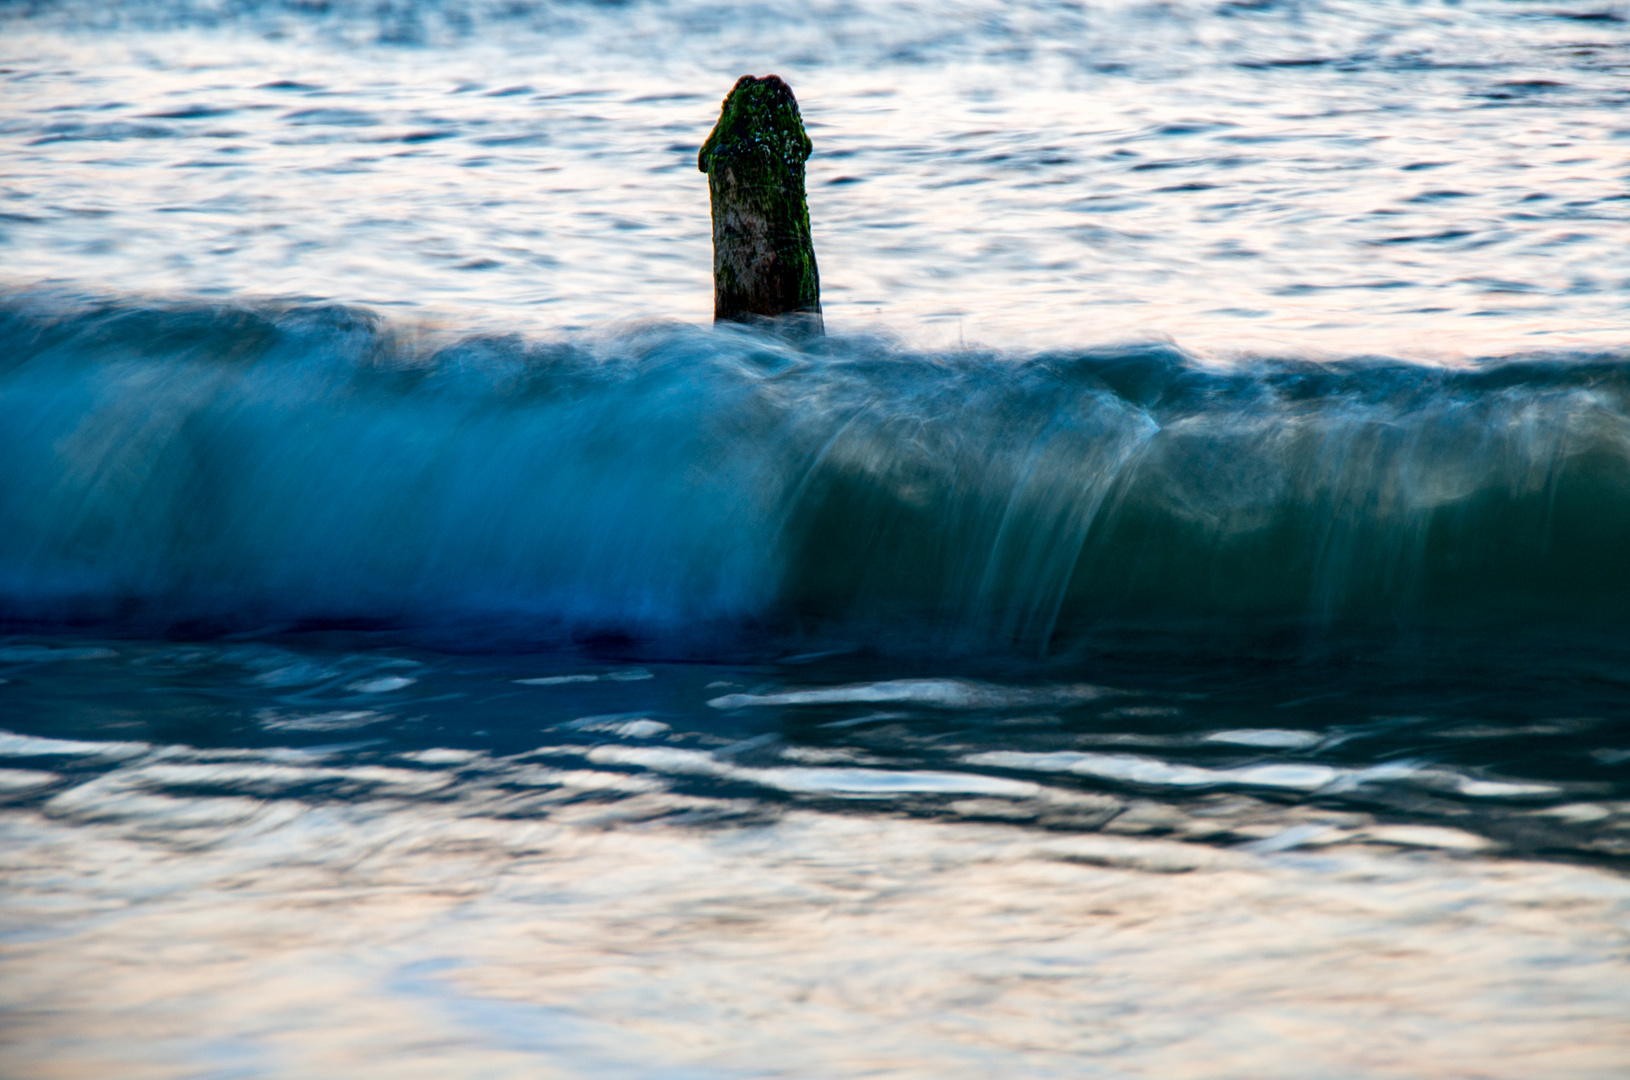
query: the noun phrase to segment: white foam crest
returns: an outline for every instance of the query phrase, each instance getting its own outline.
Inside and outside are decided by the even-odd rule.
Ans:
[[[1317,733],[1303,730],[1269,729],[1238,729],[1213,732],[1205,735],[1202,741],[1268,748],[1299,749],[1310,747],[1322,741],[1323,737]]]
[[[1476,798],[1504,798],[1551,795],[1560,792],[1560,788],[1554,785],[1517,783],[1479,780],[1463,777],[1457,777],[1455,783],[1456,790],[1463,795]]]
[[[46,756],[72,756],[123,759],[149,752],[152,748],[150,744],[143,742],[112,742],[56,739],[47,737],[22,735],[0,730],[0,756],[23,757]]]
[[[1392,762],[1360,769],[1344,768],[1308,762],[1274,762],[1222,769],[1166,761],[1141,755],[1059,751],[1048,752],[986,751],[963,756],[963,763],[1014,769],[1069,773],[1140,784],[1181,787],[1242,786],[1334,793],[1351,791],[1366,783],[1402,780],[1475,798],[1517,798],[1553,795],[1563,789],[1553,785],[1483,780],[1440,767],[1428,767],[1409,762]]]
[[[1409,847],[1416,847],[1469,852],[1482,850],[1492,846],[1492,840],[1459,829],[1437,826],[1413,825],[1379,825],[1362,830],[1361,837],[1367,840]]]
[[[276,794],[314,784],[342,782],[389,788],[404,792],[423,793],[443,788],[453,781],[443,773],[368,765],[345,768],[292,765],[247,761],[236,763],[156,763],[120,771],[120,776],[127,784],[160,787],[226,787],[236,789],[252,789],[264,794]]]
[[[418,764],[434,766],[450,765],[457,766],[470,764],[486,757],[485,752],[451,748],[431,748],[426,750],[407,752],[396,755],[400,759],[414,762]]]
[[[367,694],[386,693],[404,688],[416,682],[415,678],[403,676],[383,676],[377,678],[361,680],[347,685],[346,689],[356,692]]]
[[[561,726],[570,730],[612,734],[629,738],[651,738],[669,731],[671,725],[642,716],[625,717],[621,714],[608,717],[586,717]]]
[[[1326,788],[1344,777],[1345,771],[1328,766],[1309,764],[1263,764],[1231,769],[1214,769],[1198,766],[1172,763],[1149,757],[1124,754],[1100,754],[1070,751],[1045,752],[987,751],[964,756],[961,760],[968,764],[1017,769],[1062,772],[1151,785],[1194,787],[1233,785],[1283,788],[1310,791]]]
[[[354,730],[389,720],[392,716],[371,710],[336,710],[318,713],[304,713],[286,714],[276,709],[262,709],[257,712],[256,719],[263,729],[271,731],[319,732]]]
[[[62,779],[58,774],[36,770],[0,768],[0,792],[18,792],[49,785]]]
[[[792,793],[828,794],[849,797],[884,797],[909,794],[966,794],[1031,799],[1044,790],[1037,784],[956,772],[887,770],[868,768],[838,768],[788,767],[758,768],[735,766],[704,752],[672,748],[605,746],[590,750],[588,760],[600,764],[631,764],[661,772],[701,775],[744,781]]]
[[[1120,691],[1084,684],[1031,688],[1015,688],[960,679],[905,679],[760,694],[746,693],[724,695],[707,701],[712,708],[727,709],[761,706],[786,706],[873,703],[911,704],[943,709],[975,709],[1072,704],[1089,701]]]

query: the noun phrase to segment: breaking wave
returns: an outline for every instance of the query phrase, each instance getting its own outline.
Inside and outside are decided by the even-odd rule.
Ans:
[[[294,304],[70,303],[29,293],[0,304],[0,617],[6,625],[216,634],[279,625],[352,624],[542,642],[604,638],[676,648],[800,636],[967,651],[1043,651],[1110,627],[1159,626],[1430,629],[1542,624],[1615,626],[1630,599],[1630,365],[1614,354],[1495,358],[1459,366],[1267,358],[1214,365],[1162,343],[1020,356],[971,351],[929,355],[869,337],[797,343],[745,330],[640,323],[541,343],[497,334],[461,338],[395,325],[363,310]]]

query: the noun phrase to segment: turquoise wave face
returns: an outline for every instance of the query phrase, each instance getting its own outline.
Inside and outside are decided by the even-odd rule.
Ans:
[[[277,624],[343,623],[543,641],[588,637],[696,650],[797,635],[938,651],[1051,652],[1105,632],[1186,628],[1206,635],[1485,628],[1492,637],[1522,623],[1614,628],[1630,592],[1630,381],[1621,357],[1504,357],[1452,368],[1376,360],[1318,363],[1279,358],[1209,366],[1165,345],[1024,355],[911,353],[866,337],[797,344],[745,331],[651,324],[543,341],[497,336],[453,339],[342,307],[76,304],[32,294],[9,300],[0,330],[0,600],[8,624],[228,632]]]

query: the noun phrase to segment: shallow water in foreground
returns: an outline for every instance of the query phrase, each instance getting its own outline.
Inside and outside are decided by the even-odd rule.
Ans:
[[[1140,665],[1103,656],[1065,669],[984,665],[977,678],[845,656],[740,664],[632,664],[589,655],[449,655],[336,633],[215,644],[16,640],[0,649],[4,671],[3,1018],[9,1076],[798,1076],[1615,1077],[1628,1065],[1630,788],[1618,682],[1586,663],[1453,686],[1422,665]]]

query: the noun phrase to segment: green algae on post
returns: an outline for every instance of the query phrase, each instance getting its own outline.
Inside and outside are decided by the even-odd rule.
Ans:
[[[708,175],[713,229],[716,321],[742,321],[789,316],[810,332],[823,333],[818,277],[805,191],[805,162],[813,149],[791,88],[775,74],[760,79],[748,74],[739,79],[723,102],[720,118],[698,154],[698,169]]]

